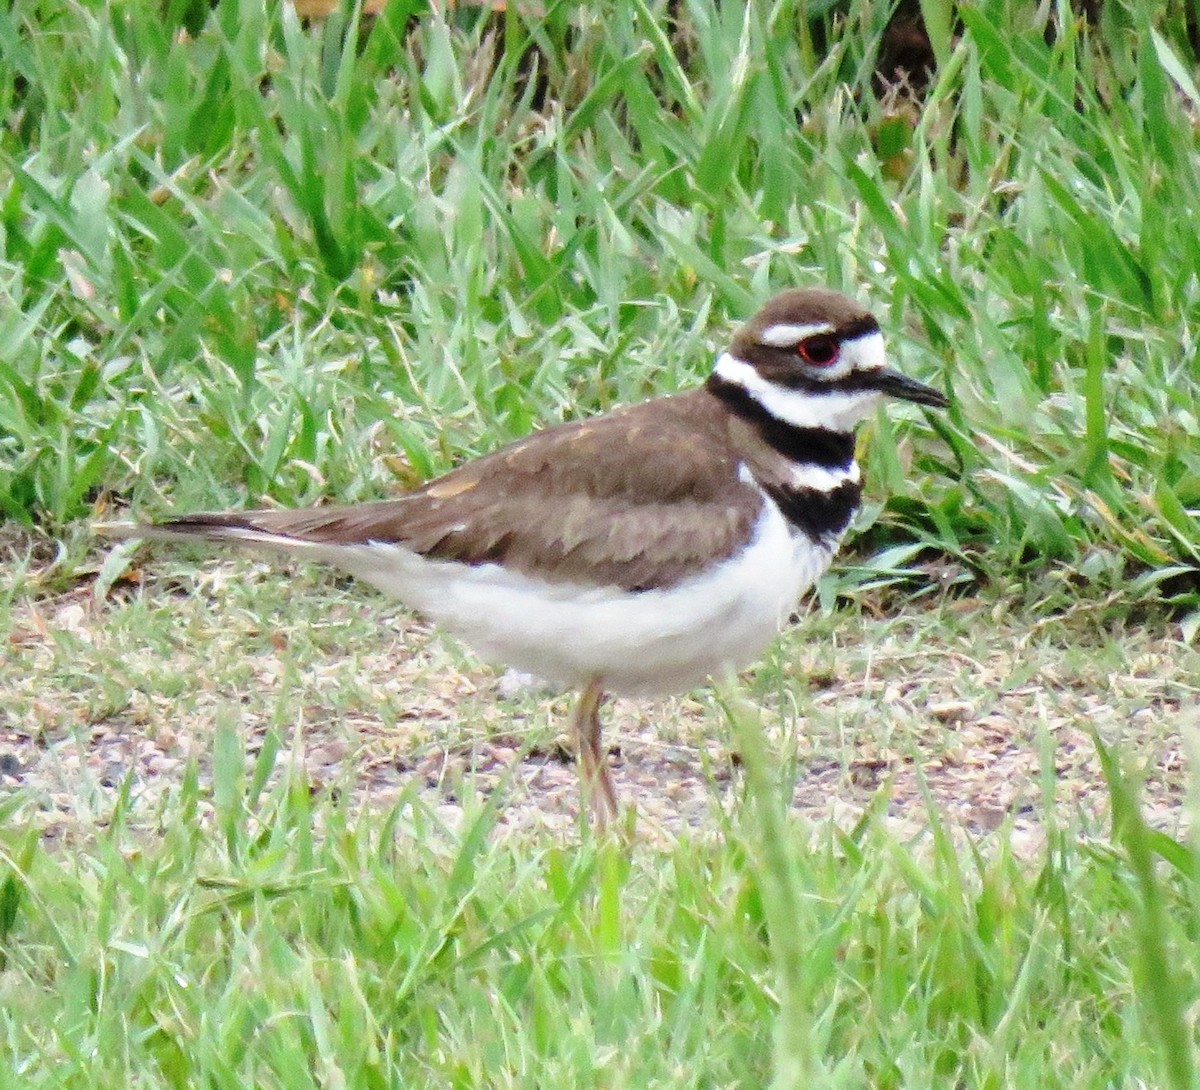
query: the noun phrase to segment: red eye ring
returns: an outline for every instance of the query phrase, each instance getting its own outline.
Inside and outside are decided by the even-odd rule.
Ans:
[[[808,337],[796,344],[796,350],[799,356],[807,363],[816,367],[826,367],[835,363],[839,359],[841,346],[837,337],[830,333],[819,333]]]

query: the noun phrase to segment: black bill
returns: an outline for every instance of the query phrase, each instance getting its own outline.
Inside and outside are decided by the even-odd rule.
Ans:
[[[940,391],[894,370],[883,368],[874,377],[873,386],[884,394],[901,399],[938,408],[945,408],[949,403],[947,397]]]

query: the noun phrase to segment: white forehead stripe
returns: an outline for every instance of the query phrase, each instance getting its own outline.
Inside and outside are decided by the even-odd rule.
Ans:
[[[874,370],[883,368],[886,364],[886,349],[882,333],[875,331],[843,342],[842,346],[843,358],[852,360],[853,370]]]
[[[828,322],[799,324],[781,323],[766,327],[758,336],[759,342],[772,347],[787,347],[795,345],[811,336],[835,333],[835,327]]]
[[[871,412],[882,396],[879,392],[870,390],[842,391],[831,389],[827,392],[793,389],[776,385],[764,379],[754,367],[726,352],[719,357],[714,368],[714,375],[742,388],[773,417],[794,427],[809,428],[824,428],[837,431],[847,431]]]

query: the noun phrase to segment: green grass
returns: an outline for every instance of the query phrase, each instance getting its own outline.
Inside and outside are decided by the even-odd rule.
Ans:
[[[1194,849],[1179,831],[1180,739],[1192,728],[1200,659],[1154,615],[1126,628],[1121,609],[1087,607],[1033,629],[1019,603],[943,600],[874,619],[869,608],[813,613],[744,685],[759,712],[728,724],[719,706],[620,705],[608,714],[608,739],[622,746],[618,782],[640,813],[633,847],[590,839],[571,822],[574,771],[547,757],[564,722],[537,694],[498,702],[491,676],[374,597],[311,569],[283,580],[260,562],[196,567],[163,552],[145,589],[89,608],[86,591],[14,605],[0,678],[0,750],[16,749],[28,786],[3,781],[0,816],[0,1060],[22,1086],[327,1085],[358,1087],[429,1085],[762,1086],[800,1069],[804,1085],[927,1087],[1191,1085],[1169,1075],[1194,1054],[1189,1014],[1199,990]],[[708,773],[709,819],[689,830],[686,777]],[[485,762],[494,736],[530,758],[496,773]],[[964,722],[940,723],[927,709],[940,700],[969,704]],[[747,770],[720,786],[733,749]],[[155,773],[145,754],[173,756],[174,768]],[[756,737],[769,736],[766,768],[754,763]],[[316,753],[346,744],[331,773]],[[1134,789],[1141,780],[1151,828],[1140,817]],[[800,810],[787,817],[781,802],[794,790]],[[662,833],[660,815],[685,817]]]
[[[4,832],[2,844],[0,1046],[12,1076],[24,1087],[173,1086],[760,1086],[768,1083],[776,999],[764,936],[770,924],[769,888],[754,876],[750,831],[626,851],[613,842],[568,844],[493,835],[494,810],[469,807],[461,832],[450,833],[418,802],[380,816],[353,813],[289,776],[264,792],[260,776],[243,776],[241,760],[217,761],[211,796],[192,769],[160,803],[155,838],[129,836],[124,797],[91,839],[69,852],[41,848],[33,836]],[[1190,1086],[1191,1039],[1183,1014],[1198,985],[1192,960],[1172,960],[1164,977],[1139,977],[1146,941],[1162,953],[1194,949],[1195,885],[1190,876],[1154,868],[1152,854],[1133,855],[1056,832],[1038,862],[1018,861],[1001,841],[958,844],[931,811],[931,835],[906,844],[870,817],[851,833],[791,828],[784,847],[803,894],[797,919],[803,1010],[806,1071],[822,1086]],[[240,756],[232,730],[214,745]],[[1161,1039],[1172,1062],[1160,1068],[1154,1049]]]
[[[1106,836],[1056,798],[1055,703],[1098,687],[1108,634],[1166,625],[1160,599],[1183,615],[1177,684],[1194,696],[1193,642],[1200,622],[1199,98],[1184,4],[1107,1],[1094,28],[1059,4],[923,2],[938,65],[924,98],[875,95],[871,77],[888,14],[886,5],[637,1],[436,12],[397,0],[370,26],[352,8],[306,27],[283,4],[13,0],[0,14],[0,498],[7,558],[0,594],[2,729],[54,743],[113,719],[140,735],[203,715],[215,741],[157,797],[80,785],[75,807],[96,829],[55,843],[36,794],[0,793],[0,1072],[23,1086],[760,1086],[797,1077],[817,1086],[1195,1086],[1196,886],[1193,848],[1144,823],[1126,766],[1138,745],[1098,719],[1115,826]],[[870,494],[853,561],[821,586],[821,601],[865,599],[932,557],[955,592],[989,596],[967,616],[982,639],[1064,613],[1070,636],[1053,656],[1015,657],[998,686],[1035,689],[1045,765],[1033,791],[1049,843],[1019,859],[1006,824],[992,838],[961,838],[931,803],[920,839],[904,839],[873,808],[853,832],[788,820],[772,804],[770,757],[758,763],[752,805],[673,845],[596,843],[494,830],[495,812],[468,794],[459,828],[418,792],[379,812],[317,792],[287,770],[286,728],[311,714],[404,722],[405,693],[379,701],[312,665],[336,646],[316,612],[295,632],[295,660],[262,698],[252,656],[198,664],[187,646],[271,648],[252,607],[223,624],[134,604],[99,616],[154,653],[131,661],[56,619],[28,652],[41,595],[97,573],[86,522],[129,503],[139,512],[375,497],[550,422],[696,383],[728,330],[774,290],[817,282],[856,293],[877,309],[899,367],[952,393],[948,414],[875,420],[865,443]],[[870,706],[870,746],[910,752],[931,741],[891,693],[867,692],[834,716],[784,667],[761,674],[755,692],[813,752],[840,747]],[[815,617],[809,631],[844,656],[850,612]],[[479,701],[441,730],[499,732]],[[1118,726],[1162,709],[1127,697],[1114,712]],[[243,752],[251,718],[266,731],[257,757]],[[1111,671],[1136,682],[1138,662],[1117,655]],[[976,678],[960,687],[985,705],[990,685]],[[910,658],[938,641],[916,625]],[[868,655],[856,677],[890,669]]]

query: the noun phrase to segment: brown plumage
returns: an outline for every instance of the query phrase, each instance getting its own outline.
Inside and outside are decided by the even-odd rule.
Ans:
[[[206,513],[170,519],[151,527],[126,527],[123,536],[186,537],[230,540],[229,530],[257,531],[299,541],[335,545],[374,543],[401,545],[425,557],[473,565],[495,563],[551,583],[613,586],[628,591],[669,588],[703,570],[715,557],[735,551],[747,542],[763,501],[761,491],[737,476],[744,453],[731,442],[730,429],[738,426],[706,390],[631,406],[602,417],[547,429],[466,464],[399,498],[372,503],[307,509]],[[637,459],[613,457],[634,446]]]

